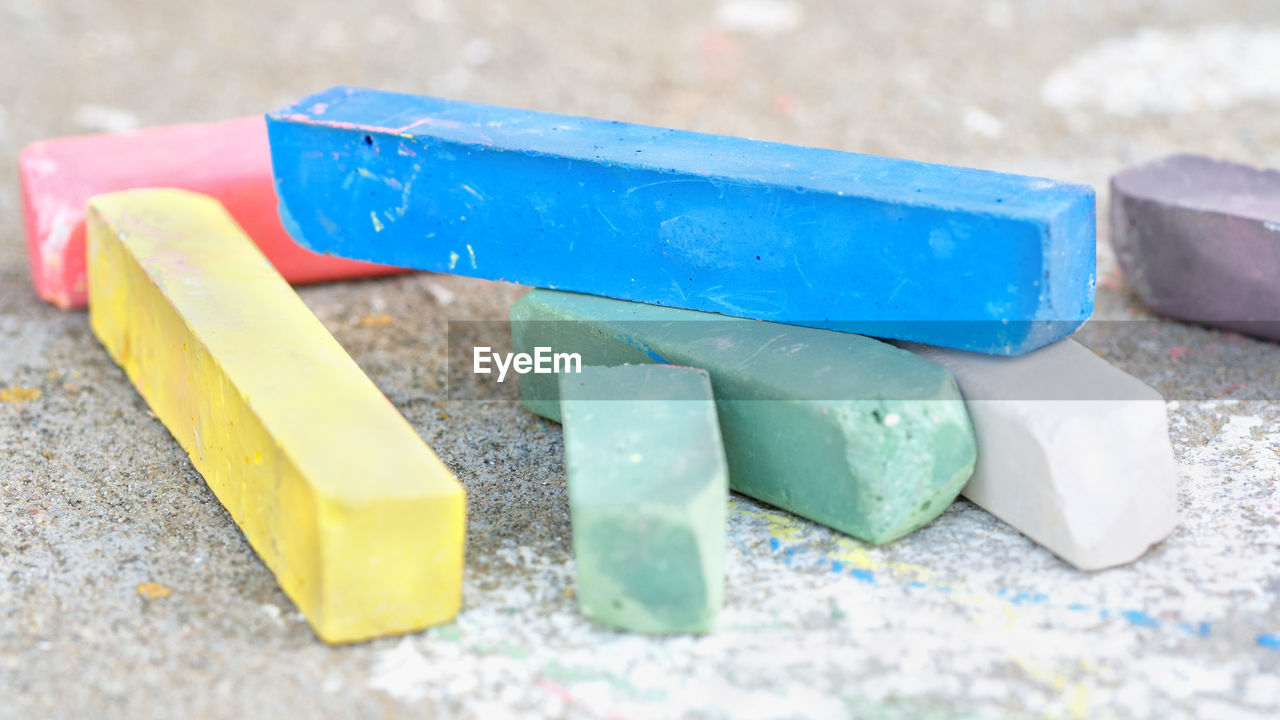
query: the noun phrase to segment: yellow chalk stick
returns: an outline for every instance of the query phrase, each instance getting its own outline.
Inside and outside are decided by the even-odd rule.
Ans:
[[[152,189],[100,195],[89,201],[88,274],[92,329],[177,441],[322,640],[337,643],[415,630],[453,618],[460,606],[465,514],[464,492],[449,471],[315,317],[215,199],[182,190]]]

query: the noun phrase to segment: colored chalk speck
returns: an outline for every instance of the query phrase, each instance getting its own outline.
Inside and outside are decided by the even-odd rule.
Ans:
[[[1201,637],[1208,637],[1211,631],[1211,623],[1207,622],[1201,622],[1197,624],[1183,623],[1178,625],[1179,630],[1194,635]]]
[[[392,315],[385,313],[378,313],[361,317],[358,324],[364,328],[384,327],[392,324],[395,321]]]
[[[0,402],[11,403],[17,403],[38,400],[43,393],[39,388],[29,387],[12,386],[0,389]]]
[[[1271,633],[1267,634],[1263,634],[1258,636],[1256,641],[1258,646],[1270,649],[1280,650],[1280,633]]]
[[[154,582],[145,582],[137,585],[136,590],[139,595],[150,600],[162,599],[172,595],[172,590],[162,584]]]
[[[1159,621],[1144,612],[1136,610],[1121,611],[1120,615],[1131,624],[1140,627],[1148,627],[1152,628],[1159,627]]]

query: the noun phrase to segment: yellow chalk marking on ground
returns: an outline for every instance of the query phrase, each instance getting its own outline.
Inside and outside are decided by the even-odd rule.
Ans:
[[[136,590],[139,595],[149,600],[162,599],[170,596],[173,593],[171,589],[159,583],[153,582],[145,582],[137,585]]]
[[[1067,717],[1078,720],[1093,716],[1094,704],[1093,700],[1094,688],[1089,684],[1071,679],[1064,670],[1052,667],[1049,659],[1033,659],[1014,654],[1010,658],[1014,664],[1056,696],[1051,705],[1043,710],[1043,716],[1047,718],[1058,718]],[[1088,680],[1097,675],[1097,669],[1085,660],[1079,660],[1079,666],[1084,672],[1085,679]]]
[[[39,399],[43,394],[40,388],[16,386],[11,386],[0,389],[0,402],[13,403],[32,401]]]
[[[346,642],[411,631],[451,619],[460,609],[465,507],[464,492],[448,470],[314,316],[215,199],[179,190],[139,190],[99,196],[89,201],[88,264],[91,327],[183,449],[319,636],[329,642]]]
[[[846,537],[835,536],[836,549],[827,553],[828,557],[854,569],[877,571],[889,571],[919,582],[930,582],[934,574],[928,567],[912,564],[885,560],[878,551],[869,551],[865,545]],[[735,512],[767,522],[771,537],[781,542],[800,542],[813,527],[794,515],[766,510],[751,510],[731,498],[730,505]]]
[[[384,327],[393,323],[394,319],[390,314],[384,313],[362,316],[359,321],[359,325],[365,328]]]

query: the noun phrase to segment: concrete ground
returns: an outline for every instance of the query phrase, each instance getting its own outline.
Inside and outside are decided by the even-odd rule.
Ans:
[[[330,648],[316,639],[172,439],[91,335],[83,312],[60,312],[39,302],[29,287],[14,165],[23,144],[51,136],[259,113],[329,85],[348,83],[1092,182],[1105,218],[1107,176],[1124,165],[1181,149],[1280,168],[1280,8],[1266,0],[1080,2],[756,0],[550,3],[531,0],[376,2],[233,0],[211,3],[0,0],[0,385],[39,388],[38,399],[0,403],[0,717],[460,717],[1273,718],[1280,714],[1280,377],[1277,345],[1149,318],[1119,278],[1102,228],[1098,318],[1080,337],[1107,358],[1166,393],[1178,462],[1181,528],[1132,567],[1080,574],[965,500],[907,539],[875,549],[738,496],[732,501],[727,604],[717,631],[706,637],[647,638],[603,630],[576,613],[560,429],[507,402],[446,400],[445,320],[502,318],[520,287],[424,274],[306,289],[301,295],[466,486],[470,497],[465,607],[457,622],[408,637]],[[160,583],[173,594],[151,600],[135,590],[141,582]],[[361,324],[360,318],[384,312],[391,324]]]

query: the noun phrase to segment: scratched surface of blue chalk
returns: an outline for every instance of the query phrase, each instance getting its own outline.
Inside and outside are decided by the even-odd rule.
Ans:
[[[660,128],[351,88],[334,88],[267,115],[273,164],[285,224],[300,242],[314,250],[365,260],[767,320],[850,331],[998,354],[1019,354],[1072,333],[1091,314],[1095,268],[1095,208],[1092,188],[1035,178]]]

